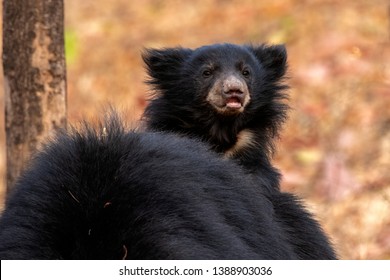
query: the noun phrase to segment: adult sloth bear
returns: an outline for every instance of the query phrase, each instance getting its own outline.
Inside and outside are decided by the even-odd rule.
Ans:
[[[276,216],[271,202],[259,187],[233,162],[221,159],[201,143],[173,135],[161,133],[137,133],[125,130],[116,118],[112,118],[96,130],[85,124],[82,129],[62,133],[37,154],[16,185],[15,190],[8,199],[0,221],[0,259],[295,259],[299,257],[294,251],[291,241],[294,237]]]
[[[143,118],[149,130],[168,131],[205,141],[216,152],[236,162],[257,179],[257,187],[268,193],[275,212],[275,219],[280,221],[298,258],[303,259],[336,259],[335,253],[326,236],[311,214],[306,211],[298,198],[291,194],[280,192],[279,188],[280,174],[271,164],[271,155],[274,149],[273,140],[279,133],[280,128],[285,119],[288,107],[284,101],[287,87],[284,81],[287,65],[287,56],[285,47],[281,45],[271,46],[264,45],[256,46],[243,46],[228,44],[219,44],[204,46],[194,50],[181,48],[155,49],[146,50],[143,57],[150,77],[149,82],[154,90],[154,95],[146,109]]]

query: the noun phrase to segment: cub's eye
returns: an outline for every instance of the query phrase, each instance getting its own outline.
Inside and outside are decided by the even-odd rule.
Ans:
[[[250,76],[250,71],[246,69],[242,71],[242,75],[247,78]]]
[[[204,70],[202,74],[203,77],[207,78],[211,76],[212,75],[212,71],[208,69],[206,70]]]

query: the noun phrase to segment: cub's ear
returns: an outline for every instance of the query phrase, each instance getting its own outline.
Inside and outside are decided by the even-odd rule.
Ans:
[[[166,91],[175,86],[180,78],[180,70],[182,65],[192,52],[193,51],[189,49],[179,48],[168,48],[164,49],[145,49],[142,54],[143,61],[144,61],[149,78],[146,82],[156,88],[154,89]]]
[[[268,73],[267,78],[271,80],[277,80],[281,78],[285,75],[287,68],[287,53],[286,49],[284,45],[261,45],[257,47],[251,46],[248,47],[253,53],[266,70]]]

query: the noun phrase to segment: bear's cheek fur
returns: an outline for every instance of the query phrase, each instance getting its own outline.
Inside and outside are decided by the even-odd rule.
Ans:
[[[218,114],[225,115],[237,115],[244,112],[247,106],[250,102],[251,98],[247,83],[234,77],[229,76],[222,78],[216,79],[212,86],[209,89],[206,95],[206,100]],[[232,84],[232,80],[234,80],[236,84],[235,86],[231,86],[234,82]],[[229,92],[230,88],[231,87],[233,88],[231,92]]]

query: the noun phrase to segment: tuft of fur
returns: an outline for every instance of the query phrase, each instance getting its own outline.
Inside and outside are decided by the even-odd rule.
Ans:
[[[288,109],[285,78],[287,67],[287,54],[284,45],[269,46],[265,44],[257,46],[247,45],[218,44],[216,45],[204,46],[194,50],[181,48],[163,49],[149,49],[144,52],[143,57],[149,77],[148,83],[152,86],[153,94],[143,116],[143,120],[150,131],[169,131],[208,143],[212,150],[234,160],[257,179],[257,187],[265,191],[272,202],[276,217],[284,227],[299,259],[335,259],[336,255],[328,239],[318,223],[304,207],[301,201],[295,195],[280,192],[279,186],[280,176],[279,171],[271,165],[271,157],[274,150],[274,141],[279,135],[280,128],[286,119]],[[234,99],[233,110],[227,105],[223,107],[225,99],[227,104],[230,99]],[[225,90],[230,85],[231,91]],[[229,114],[223,112],[230,109]],[[232,87],[230,81],[235,81]]]
[[[293,249],[294,236],[290,236],[283,222],[276,219],[272,204],[256,183],[231,161],[222,160],[200,142],[166,133],[138,133],[125,129],[115,115],[95,128],[85,123],[80,128],[62,132],[39,152],[16,184],[15,190],[7,201],[5,209],[0,219],[0,259],[294,259],[298,258]]]

